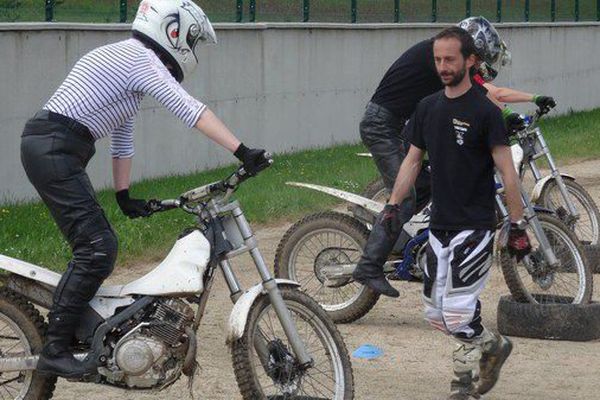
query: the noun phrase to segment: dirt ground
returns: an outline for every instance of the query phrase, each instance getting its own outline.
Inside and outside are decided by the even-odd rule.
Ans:
[[[423,320],[419,283],[394,283],[401,292],[400,299],[382,298],[369,314],[353,324],[339,326],[350,352],[366,342],[383,348],[384,356],[368,361],[352,358],[356,399],[399,400],[423,400],[444,399],[448,392],[451,375],[451,353],[454,341],[438,332],[433,331]],[[524,339],[515,337],[513,354],[505,365],[501,379],[495,389],[486,396],[487,400],[503,400],[522,399],[531,400],[600,399],[600,389],[597,384],[600,367],[600,342],[578,343]],[[200,399],[228,400],[240,398],[232,369],[230,353],[225,343],[225,328],[231,305],[224,280],[219,275],[213,289],[206,313],[199,331],[199,362],[202,369],[194,384],[195,398]],[[183,379],[161,393],[131,392],[105,387],[60,381],[53,397],[57,400],[75,399],[98,400],[129,399],[188,399],[187,380]],[[494,268],[492,278],[483,296],[483,321],[489,328],[496,329],[496,307],[499,297],[508,292],[499,268]],[[600,204],[600,161],[588,161],[564,167],[563,171],[573,174],[591,193],[596,202]],[[265,259],[272,264],[276,244],[290,224],[260,228],[256,232]],[[245,287],[259,281],[249,258],[240,257],[234,265]],[[153,266],[141,266],[127,270],[117,269],[110,283],[123,283],[139,277]]]

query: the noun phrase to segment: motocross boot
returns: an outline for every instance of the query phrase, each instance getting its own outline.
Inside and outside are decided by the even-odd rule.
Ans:
[[[484,394],[490,391],[496,383],[499,377],[502,366],[511,353],[513,345],[507,337],[500,335],[496,335],[486,330],[482,336],[482,356],[480,362],[480,375],[479,382],[477,386],[477,390],[479,394]]]
[[[82,362],[75,359],[70,348],[73,342],[75,332],[79,324],[84,310],[97,291],[109,271],[108,269],[100,270],[94,264],[71,262],[62,277],[54,294],[53,305],[48,317],[49,321],[46,336],[46,340],[38,361],[37,370],[42,375],[54,375],[67,378],[78,378],[97,372],[96,365],[91,362]]]
[[[54,315],[49,318],[50,322],[48,326],[46,337],[46,342],[38,360],[37,368],[37,372],[42,375],[54,375],[70,379],[79,378],[94,372],[94,369],[90,367],[83,362],[76,359],[71,351],[70,346],[72,342],[73,333],[79,322],[79,316]]]
[[[388,257],[399,237],[404,223],[411,218],[414,207],[414,202],[409,199],[403,202],[400,207],[398,218],[398,222],[395,226],[386,228],[385,221],[385,211],[382,211],[375,222],[360,260],[356,268],[353,273],[353,278],[358,282],[368,287],[377,293],[392,297],[399,297],[399,293],[388,281],[385,276],[383,269]]]
[[[453,371],[454,375],[451,384],[451,390],[448,400],[463,400],[480,399],[481,397],[477,391],[476,386],[479,374],[479,362],[482,353],[480,344],[475,343],[459,343],[453,353]]]

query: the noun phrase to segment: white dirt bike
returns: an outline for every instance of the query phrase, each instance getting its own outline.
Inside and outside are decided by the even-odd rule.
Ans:
[[[260,252],[255,238],[238,202],[229,200],[232,193],[248,176],[241,167],[226,179],[188,191],[176,199],[150,202],[152,212],[159,212],[177,208],[197,217],[197,226],[183,232],[163,262],[142,278],[121,286],[102,286],[89,304],[76,333],[73,348],[75,355],[98,371],[79,381],[114,386],[129,390],[141,389],[158,391],[167,387],[184,375],[193,378],[196,368],[196,335],[207,303],[217,267],[221,269],[234,303],[225,335],[231,348],[234,372],[243,399],[352,399],[354,391],[352,368],[343,339],[331,319],[317,303],[297,288],[299,284],[290,280],[274,279]],[[0,254],[0,269],[6,272],[0,292],[0,392],[3,398],[37,400],[52,398],[56,377],[41,376],[35,369],[44,338],[45,321],[33,304],[47,309],[51,307],[53,293],[60,279],[58,273]],[[249,252],[263,281],[246,290],[241,287],[229,259]]]

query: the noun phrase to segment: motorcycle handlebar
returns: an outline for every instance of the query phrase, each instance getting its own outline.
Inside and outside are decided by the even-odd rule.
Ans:
[[[544,115],[548,114],[555,106],[556,105],[552,106],[538,107],[538,108],[535,113],[536,119],[538,119]]]
[[[256,175],[273,164],[273,160],[270,153],[264,153],[264,161],[257,166],[255,174],[251,175],[247,173],[243,166],[239,166],[234,172],[225,179],[205,187],[198,188],[181,195],[179,199],[158,200],[154,199],[148,201],[146,206],[150,215],[155,213],[183,207],[189,202],[211,197],[214,195],[222,193],[229,195],[243,182],[249,178]]]

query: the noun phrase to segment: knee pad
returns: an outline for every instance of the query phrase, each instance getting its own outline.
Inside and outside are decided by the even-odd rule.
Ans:
[[[425,318],[432,327],[445,333],[449,333],[445,325],[443,316],[442,311],[436,308],[429,304],[425,298]]]
[[[474,310],[460,309],[455,309],[444,307],[442,313],[445,325],[449,333],[455,335],[460,333],[464,328],[468,327],[473,320],[474,314]]]
[[[74,261],[77,267],[93,275],[102,280],[109,276],[113,269],[115,264],[118,251],[118,241],[116,235],[103,214],[90,218],[80,231],[77,238],[75,239],[73,247]]]
[[[97,271],[98,275],[104,279],[112,273],[116,260],[118,252],[118,241],[116,236],[112,229],[106,229],[92,236],[90,241],[92,252],[92,264]]]

